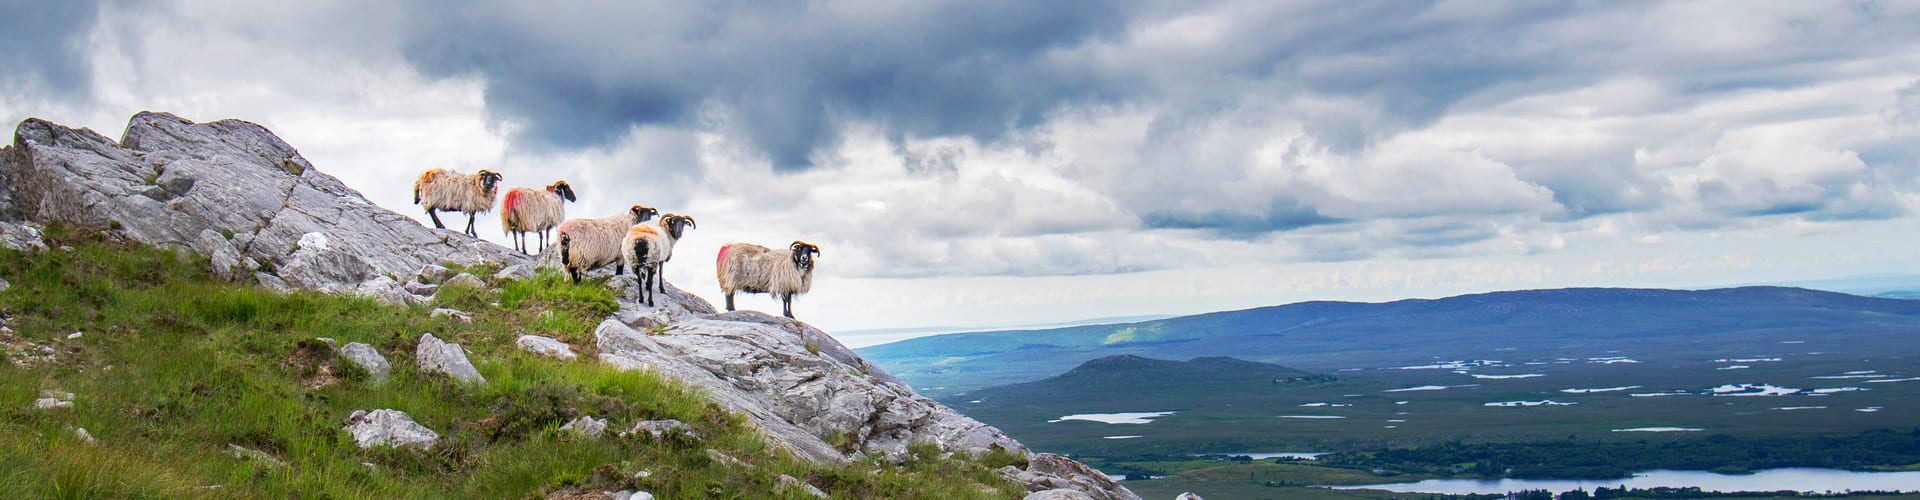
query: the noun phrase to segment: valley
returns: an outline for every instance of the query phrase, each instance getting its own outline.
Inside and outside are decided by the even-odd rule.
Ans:
[[[1669,463],[1669,468],[1748,470],[1747,465],[1852,468],[1909,468],[1920,463],[1920,446],[1859,462],[1815,454],[1813,440],[1912,430],[1920,412],[1920,346],[1908,340],[1920,327],[1913,302],[1783,288],[1752,288],[1694,292],[1597,289],[1517,292],[1382,304],[1311,303],[1137,323],[1021,332],[987,332],[918,339],[862,350],[920,390],[1041,450],[1070,454],[1112,475],[1134,475],[1131,487],[1153,491],[1152,483],[1190,481],[1195,473],[1225,465],[1206,461],[1251,453],[1242,482],[1300,485],[1285,478],[1340,477],[1330,484],[1363,484],[1447,477],[1610,477]],[[1365,454],[1372,451],[1436,449],[1465,443],[1487,456],[1530,457],[1525,464],[1452,457],[1453,463],[1393,463]],[[1263,454],[1331,453],[1320,461],[1271,460]],[[1045,374],[1046,360],[1075,360],[1083,360]],[[1649,450],[1688,449],[1685,461]],[[1585,454],[1585,450],[1609,450],[1575,460],[1538,459]],[[1723,447],[1754,455],[1706,453]]]

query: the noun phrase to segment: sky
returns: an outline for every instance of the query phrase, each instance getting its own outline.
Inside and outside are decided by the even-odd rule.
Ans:
[[[637,203],[697,219],[675,253],[702,257],[735,240],[779,247],[800,239],[822,248],[813,292],[795,300],[796,315],[831,332],[886,328],[1010,326],[1117,316],[1185,314],[1313,300],[1379,301],[1514,289],[1596,286],[1689,288],[1920,273],[1914,211],[1920,204],[1920,1],[1383,1],[1149,0],[1102,2],[960,1],[335,1],[0,1],[0,122],[36,117],[117,136],[138,110],[167,111],[198,122],[235,118],[260,123],[379,205],[426,220],[410,199],[410,181],[428,167],[500,171],[509,187],[568,181],[580,196],[569,216],[605,216]],[[683,257],[666,266],[668,280],[719,304],[720,294],[706,258]],[[482,214],[481,237],[505,244],[496,214]],[[746,295],[741,308],[778,311],[766,295]]]

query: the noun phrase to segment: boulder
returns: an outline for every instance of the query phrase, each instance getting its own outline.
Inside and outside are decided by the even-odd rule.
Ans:
[[[403,306],[425,301],[424,297],[417,296],[409,292],[393,279],[386,276],[377,276],[360,283],[354,290],[354,294],[394,305]]]
[[[32,117],[18,124],[11,145],[0,148],[0,221],[26,220],[37,225],[56,221],[87,229],[114,231],[137,243],[198,249],[206,231],[234,235],[227,241],[236,256],[228,266],[238,277],[248,275],[237,270],[256,266],[297,288],[349,291],[374,274],[404,276],[428,264],[496,262],[506,265],[530,263],[534,260],[500,246],[450,231],[430,230],[407,216],[371,204],[356,191],[311,165],[299,152],[258,124],[237,120],[197,123],[166,113],[142,112],[134,116],[118,141],[87,129],[73,129]],[[0,223],[0,245],[45,248],[34,225]],[[215,247],[205,256],[227,265],[231,256]],[[310,233],[316,233],[329,240],[321,245]]]
[[[338,349],[339,354],[343,357],[368,371],[376,383],[384,382],[390,371],[391,367],[387,360],[375,348],[368,344],[357,342],[352,342]]]
[[[1177,496],[1174,500],[1204,500],[1201,496],[1190,492],[1184,492]]]
[[[485,283],[473,275],[466,273],[461,273],[440,284],[441,289],[460,287],[470,287],[476,289],[486,289]]]
[[[74,428],[74,434],[76,438],[85,443],[91,445],[97,445],[98,441],[84,428]]]
[[[3,292],[9,288],[10,288],[10,283],[3,279],[0,279],[0,292]]]
[[[563,425],[559,430],[566,431],[572,431],[589,438],[598,438],[603,435],[608,424],[608,420],[604,419],[596,419],[588,415],[584,415],[579,418],[569,422]]]
[[[288,465],[283,461],[267,453],[261,451],[240,446],[236,444],[229,444],[228,453],[237,458],[253,460],[274,468],[284,468]]]
[[[395,447],[413,446],[429,450],[440,436],[436,432],[417,423],[405,413],[389,409],[371,411],[357,410],[349,417],[343,430],[349,431],[362,449],[378,445],[385,445]]]
[[[216,276],[226,280],[233,280],[239,277],[249,275],[253,270],[246,267],[241,255],[221,233],[212,229],[207,229],[202,231],[195,240],[193,248],[200,254],[209,258],[212,270]]]
[[[53,398],[40,398],[33,401],[33,408],[42,410],[49,409],[70,408],[73,404],[69,401],[64,401]]]
[[[817,498],[829,498],[828,494],[813,485],[803,482],[798,479],[786,474],[783,474],[778,477],[778,486],[781,491],[796,489],[809,496]]]
[[[576,355],[568,344],[548,337],[524,334],[516,338],[516,344],[523,350],[538,355],[569,360],[575,359]]]
[[[652,438],[656,439],[673,432],[693,433],[692,428],[677,419],[667,419],[665,420],[653,420],[637,422],[628,431],[621,433],[623,437],[643,431],[647,432]]]
[[[492,276],[496,279],[515,280],[524,280],[532,277],[536,274],[534,266],[530,264],[515,264],[506,267],[497,272]]]
[[[1138,496],[1100,472],[1078,462],[1056,454],[1040,453],[1032,456],[1025,471],[1014,470],[1010,467],[1001,469],[1002,475],[1016,482],[1026,485],[1029,491],[1038,492],[1064,489],[1073,490],[1095,500],[1140,500]]]
[[[1095,497],[1077,490],[1061,488],[1063,489],[1051,489],[1031,493],[1024,497],[1023,500],[1095,500]]]
[[[427,264],[422,266],[414,273],[420,282],[425,283],[440,283],[453,276],[455,273],[452,269],[436,264]]]
[[[468,360],[464,351],[459,344],[446,343],[426,332],[420,339],[416,352],[417,362],[422,369],[431,372],[444,373],[462,382],[484,384],[485,380]]]
[[[438,291],[440,285],[422,283],[417,281],[410,281],[401,286],[407,292],[415,295],[431,297]]]
[[[38,227],[31,223],[15,222],[0,222],[0,247],[21,251],[44,251],[48,248]],[[0,186],[0,193],[4,193],[6,189]],[[5,159],[0,159],[1,163]]]

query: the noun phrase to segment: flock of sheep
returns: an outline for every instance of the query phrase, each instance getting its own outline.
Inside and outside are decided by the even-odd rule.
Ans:
[[[560,180],[542,189],[515,187],[507,191],[501,204],[502,230],[515,240],[515,250],[527,253],[526,234],[537,233],[539,249],[547,250],[549,229],[557,232],[556,245],[569,276],[577,283],[582,271],[613,264],[617,275],[632,267],[642,301],[652,307],[654,290],[666,291],[661,266],[671,259],[674,243],[697,224],[691,216],[657,212],[654,208],[636,205],[619,214],[597,218],[565,219],[564,202],[576,201],[575,193],[566,182]],[[729,312],[734,310],[734,292],[768,293],[782,302],[784,316],[793,318],[791,303],[794,295],[809,292],[818,246],[795,240],[784,252],[749,243],[731,243],[722,247],[716,258],[716,274]],[[447,169],[432,169],[421,174],[414,186],[414,203],[423,206],[437,228],[445,229],[435,211],[462,212],[470,217],[464,233],[477,237],[474,227],[475,214],[492,210],[502,175],[485,169],[470,175]]]

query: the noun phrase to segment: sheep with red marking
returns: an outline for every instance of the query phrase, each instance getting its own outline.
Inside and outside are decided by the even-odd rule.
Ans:
[[[501,204],[502,230],[514,239],[515,249],[523,253],[529,253],[525,240],[527,232],[535,232],[538,236],[538,248],[546,249],[549,231],[565,219],[564,202],[577,201],[574,192],[564,180],[558,181],[542,190],[525,187],[516,187],[506,191]]]

